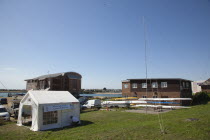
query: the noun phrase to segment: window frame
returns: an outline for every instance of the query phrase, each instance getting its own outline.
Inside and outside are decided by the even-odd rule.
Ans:
[[[136,83],[132,83],[132,88],[138,88],[138,84]],[[135,86],[134,87],[134,85],[135,85]]]
[[[123,85],[124,89],[127,89],[128,88],[128,84],[127,83]]]
[[[190,83],[189,82],[185,82],[186,88],[189,88],[190,87]]]
[[[147,83],[142,83],[142,88],[147,88]]]
[[[186,88],[186,83],[184,82],[182,82],[182,87],[185,88]]]
[[[159,88],[158,87],[158,82],[152,82],[152,88]],[[156,86],[154,87],[154,83]]]
[[[161,88],[167,88],[168,87],[168,83],[167,82],[161,82]],[[166,83],[166,84],[165,83]],[[166,85],[166,86],[165,85]]]

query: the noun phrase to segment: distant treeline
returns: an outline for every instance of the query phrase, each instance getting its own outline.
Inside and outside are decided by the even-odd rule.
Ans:
[[[102,89],[82,89],[82,92],[85,93],[106,93],[104,92],[108,93],[106,92],[115,93],[119,93],[123,91],[120,89],[108,89],[104,88]]]
[[[5,89],[0,89],[0,93],[25,93],[27,91],[24,89],[7,89],[9,90]]]

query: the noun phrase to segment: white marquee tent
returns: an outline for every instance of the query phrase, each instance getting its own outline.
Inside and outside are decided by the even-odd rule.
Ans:
[[[67,91],[37,91],[33,90],[35,91],[29,91],[20,102],[18,119],[17,124],[17,125],[22,126],[25,120],[24,117],[27,113],[30,117],[31,119],[31,130],[36,131],[58,128],[71,125],[72,122],[71,117],[77,117],[80,121],[80,104],[78,100],[71,94]]]

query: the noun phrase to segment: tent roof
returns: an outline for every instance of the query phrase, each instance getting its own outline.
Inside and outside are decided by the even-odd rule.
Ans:
[[[43,91],[33,90],[28,92],[31,97],[32,98],[39,104],[47,104],[60,103],[64,103],[79,102],[74,96],[67,91]]]

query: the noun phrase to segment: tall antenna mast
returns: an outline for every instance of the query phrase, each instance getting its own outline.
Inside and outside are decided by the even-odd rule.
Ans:
[[[6,86],[0,81],[1,85],[7,90],[8,90]]]
[[[147,86],[148,86],[147,83],[147,46],[146,33],[146,29],[145,18],[143,15],[143,19],[144,31],[144,38],[145,52],[145,63],[146,77],[146,86]],[[148,92],[147,87],[146,87],[146,96],[148,96]]]
[[[143,15],[143,19],[144,31],[144,38],[145,52],[145,63],[146,77],[146,86],[147,84],[147,79],[148,81],[147,76],[147,46],[146,33],[146,29],[145,18]],[[161,121],[162,117],[160,118],[159,114],[158,112],[158,117],[161,133],[163,133],[164,135],[165,131],[163,127],[163,121]],[[146,96],[148,96],[148,85],[146,88]],[[146,106],[146,115],[147,113],[147,104]],[[150,79],[150,85],[151,83],[151,77]],[[157,91],[158,93],[158,88]],[[152,90],[153,92],[153,89]]]

